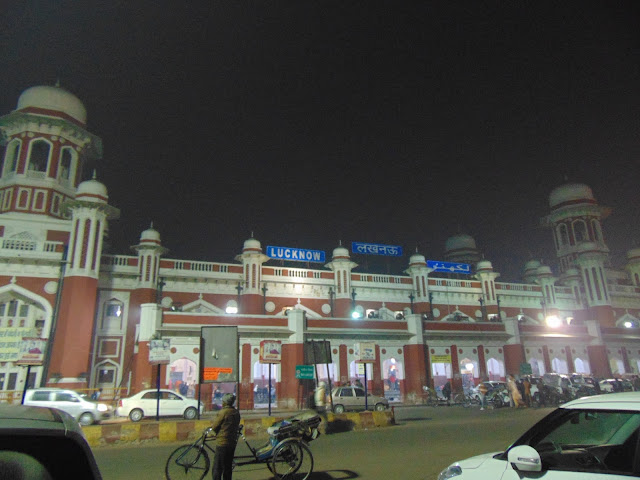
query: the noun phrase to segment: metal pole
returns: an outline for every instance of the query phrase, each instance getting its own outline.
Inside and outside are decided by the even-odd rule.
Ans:
[[[365,401],[365,411],[368,410],[368,387],[367,382],[368,384],[367,377],[367,364],[363,362],[364,368],[364,381]]]
[[[156,417],[156,421],[159,421],[159,417],[160,397],[160,382],[161,368],[161,364],[157,364],[157,380],[156,384],[157,388],[157,402]]]
[[[325,363],[327,372],[329,389],[329,397],[330,399],[331,411],[333,411],[333,406],[332,389],[331,378],[329,368],[329,363],[327,362]],[[329,357],[330,351],[330,344],[325,340],[324,339],[325,353],[325,357],[326,361]],[[326,351],[328,345],[329,349],[329,352]]]
[[[268,367],[269,371],[268,380],[268,415],[271,416],[271,377],[272,379],[271,372],[271,365],[269,362]]]
[[[48,376],[53,344],[55,336],[60,307],[67,261],[68,249],[68,244],[63,247],[62,257],[60,264],[60,268],[58,284],[52,316],[51,325],[42,369],[41,378],[41,384],[46,385],[47,376]]]
[[[28,386],[29,379],[31,367],[30,363],[28,366],[27,364],[27,370],[26,377],[23,389],[21,404],[24,404],[26,393]]]

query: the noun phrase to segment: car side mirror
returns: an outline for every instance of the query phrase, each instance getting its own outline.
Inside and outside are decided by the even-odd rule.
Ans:
[[[513,469],[517,471],[538,472],[542,470],[542,466],[539,453],[532,447],[527,445],[522,445],[512,448],[508,453],[508,461],[511,465]]]

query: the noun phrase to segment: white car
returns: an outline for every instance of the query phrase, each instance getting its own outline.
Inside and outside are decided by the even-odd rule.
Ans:
[[[97,423],[111,416],[111,410],[109,406],[103,403],[88,400],[75,391],[71,390],[56,388],[37,388],[27,390],[23,404],[30,406],[56,408],[67,413],[77,420],[79,424],[85,426]]]
[[[136,422],[140,421],[143,417],[152,417],[156,416],[158,405],[159,402],[159,416],[182,416],[186,419],[191,420],[196,418],[198,414],[198,400],[191,399],[170,390],[162,389],[151,389],[144,390],[130,397],[121,399],[115,412],[116,416],[129,417],[131,421]],[[201,403],[200,408],[200,413],[202,413],[203,407]],[[158,403],[158,392],[160,395],[160,400]]]
[[[585,397],[566,403],[541,420],[517,440],[505,452],[494,452],[455,462],[440,473],[438,480],[520,480],[525,479],[548,480],[606,480],[636,478],[640,473],[640,451],[637,446],[640,427],[640,392],[626,392],[613,394]]]

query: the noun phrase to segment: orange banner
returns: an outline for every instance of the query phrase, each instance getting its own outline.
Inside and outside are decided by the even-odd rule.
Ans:
[[[233,368],[211,367],[205,367],[203,370],[203,381],[217,381],[220,374],[227,374],[229,375],[233,373]]]

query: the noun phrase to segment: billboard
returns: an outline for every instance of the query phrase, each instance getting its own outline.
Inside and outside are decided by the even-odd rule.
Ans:
[[[260,342],[259,359],[260,363],[272,363],[277,364],[281,363],[282,351],[282,346],[281,341],[271,340],[263,340]]]
[[[360,342],[355,344],[354,351],[356,359],[355,361],[359,363],[371,363],[375,362],[376,358],[375,343],[371,342]]]
[[[457,273],[462,274],[471,274],[471,267],[469,264],[446,262],[427,260],[427,267],[431,269],[435,272]]]
[[[270,258],[293,261],[308,262],[325,263],[325,252],[323,251],[311,250],[287,247],[267,246],[266,249],[266,253]]]
[[[320,364],[328,364],[332,363],[331,348],[329,341],[317,341],[313,340],[305,342],[304,347],[304,354],[305,364],[309,365]]]
[[[401,246],[394,246],[378,244],[374,244],[358,242],[352,242],[352,253],[356,254],[360,254],[379,255],[399,257],[403,255],[403,251]]]
[[[238,326],[208,326],[201,328],[200,369],[200,383],[233,382],[239,382],[239,351]]]
[[[47,342],[48,339],[37,337],[23,337],[20,343],[20,348],[18,353],[18,357],[15,363],[18,365],[42,365]]]
[[[153,365],[164,364],[170,364],[170,339],[153,339],[149,341],[149,363]]]

